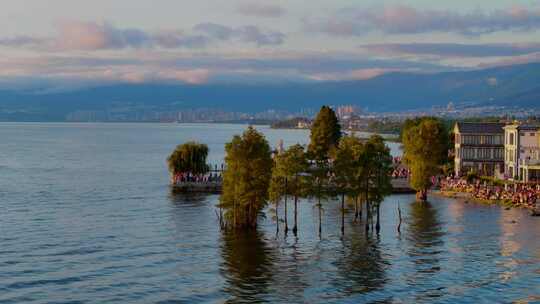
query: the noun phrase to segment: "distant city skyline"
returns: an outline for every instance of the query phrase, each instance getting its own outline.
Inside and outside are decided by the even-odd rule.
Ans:
[[[389,72],[404,71],[419,73],[478,68],[499,65],[540,61],[540,2],[531,0],[513,1],[502,0],[482,1],[438,1],[416,0],[393,2],[336,0],[332,1],[315,0],[309,1],[202,1],[143,0],[91,1],[56,0],[52,1],[8,1],[1,3],[0,20],[0,88],[19,88],[37,83],[50,85],[54,89],[90,84],[163,82],[198,84],[217,82],[268,83],[288,81],[304,82],[366,79]]]

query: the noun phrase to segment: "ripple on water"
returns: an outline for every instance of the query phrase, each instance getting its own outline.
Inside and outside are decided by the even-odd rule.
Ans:
[[[346,214],[344,238],[340,234],[340,215],[338,201],[324,202],[322,240],[318,235],[317,210],[309,200],[299,202],[299,233],[297,238],[290,232],[285,237],[283,222],[278,237],[270,215],[261,220],[258,232],[234,235],[221,232],[218,227],[215,207],[219,199],[217,195],[187,195],[173,192],[166,186],[168,181],[165,158],[176,144],[197,137],[210,144],[211,160],[222,160],[224,141],[243,130],[243,126],[190,125],[188,129],[176,124],[150,125],[105,125],[99,124],[17,125],[0,127],[0,164],[7,164],[9,168],[0,167],[0,303],[251,303],[255,302],[296,303],[434,303],[538,302],[540,281],[540,239],[540,222],[521,211],[458,202],[451,199],[432,197],[429,204],[415,204],[413,195],[391,196],[381,206],[381,233],[365,232],[364,221],[353,223],[351,211]],[[272,144],[283,138],[286,144],[306,141],[305,131],[291,132],[261,127]],[[396,232],[398,202],[403,212],[403,223],[400,234]],[[290,204],[288,224],[294,223]]]

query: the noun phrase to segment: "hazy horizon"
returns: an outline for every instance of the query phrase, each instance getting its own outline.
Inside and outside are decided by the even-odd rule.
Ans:
[[[40,82],[52,87],[68,87],[100,84],[158,82],[188,84],[202,84],[226,82],[239,83],[272,83],[278,81],[311,82],[367,79],[390,72],[400,71],[420,73],[459,70],[540,61],[540,5],[534,1],[466,1],[438,2],[419,0],[392,2],[368,1],[310,1],[308,6],[302,1],[197,1],[76,1],[58,0],[53,2],[31,1],[5,1],[0,12],[0,83],[2,88],[13,89]]]

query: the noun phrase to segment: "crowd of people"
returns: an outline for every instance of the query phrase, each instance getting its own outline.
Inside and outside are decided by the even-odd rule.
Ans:
[[[220,182],[222,181],[222,177],[221,173],[212,173],[212,172],[205,174],[194,174],[187,172],[181,172],[183,173],[178,173],[174,175],[173,174],[172,181],[174,184],[185,183],[201,183],[216,182]]]
[[[393,166],[394,168],[391,174],[392,178],[409,178],[410,174],[410,170],[404,166],[402,165],[402,161],[401,157],[394,157],[393,160]]]
[[[509,201],[516,205],[528,207],[532,207],[536,206],[537,200],[540,199],[540,185],[524,184],[508,184],[504,186],[499,186],[489,185],[488,182],[484,182],[477,180],[473,182],[469,182],[463,178],[458,178],[448,177],[440,181],[440,187],[442,191],[454,191],[470,193],[475,198],[486,200],[498,200]]]

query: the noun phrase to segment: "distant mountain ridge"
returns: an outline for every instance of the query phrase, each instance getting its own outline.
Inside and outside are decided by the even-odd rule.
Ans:
[[[302,108],[317,108],[324,104],[353,104],[374,111],[393,111],[421,109],[445,105],[450,102],[527,107],[540,108],[540,63],[498,67],[479,70],[422,74],[398,72],[386,74],[368,80],[303,83],[257,84],[204,84],[200,85],[142,84],[120,84],[79,89],[67,92],[38,93],[31,91],[0,90],[0,120],[46,120],[61,121],[65,119],[67,114],[76,111],[99,111],[130,108],[134,109],[177,110],[192,108],[220,108],[227,111],[248,112],[258,112],[270,109],[296,111]]]

